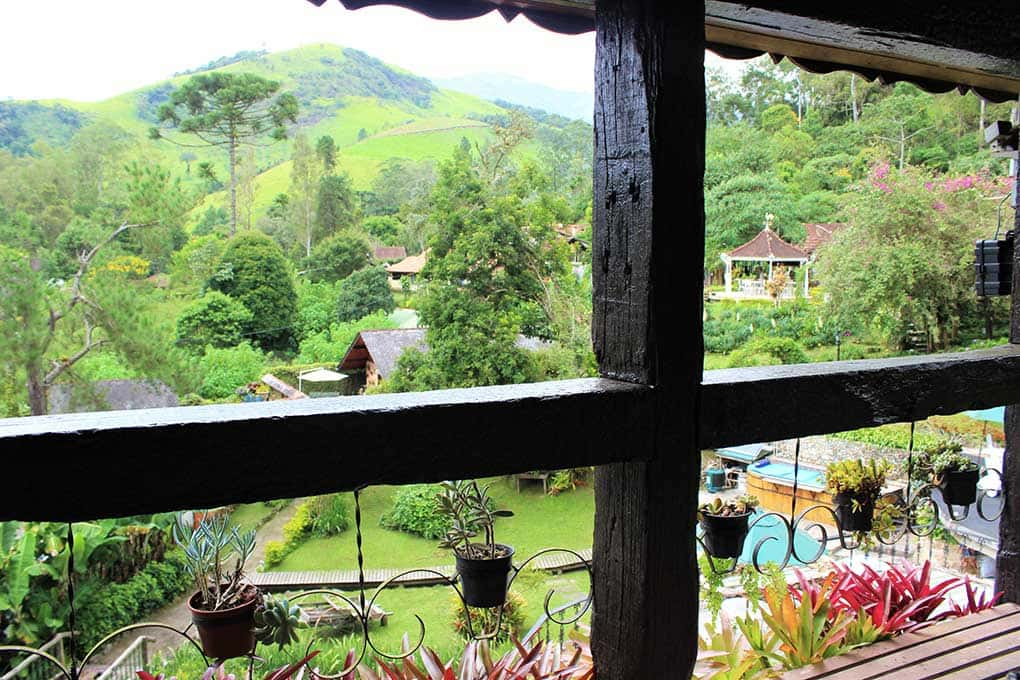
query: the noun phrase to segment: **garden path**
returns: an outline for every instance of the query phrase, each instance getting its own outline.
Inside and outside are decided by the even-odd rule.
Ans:
[[[150,657],[155,652],[175,649],[185,640],[179,635],[163,628],[150,628],[122,635],[95,657],[82,673],[82,680],[89,680],[100,675],[141,633],[155,640],[148,645]],[[301,499],[295,499],[257,530],[256,547],[247,564],[252,571],[264,559],[266,542],[273,540],[282,540],[284,526],[294,514]],[[192,591],[190,590],[174,602],[147,617],[147,622],[160,623],[182,630],[191,623],[191,617],[186,602]]]

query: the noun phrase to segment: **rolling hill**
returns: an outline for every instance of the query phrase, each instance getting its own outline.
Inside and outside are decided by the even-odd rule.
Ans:
[[[159,106],[193,73],[213,71],[247,72],[280,81],[282,92],[291,92],[299,99],[300,117],[290,136],[300,129],[313,141],[322,135],[331,135],[340,148],[339,169],[349,174],[356,189],[368,189],[382,162],[394,157],[416,160],[445,158],[462,137],[478,143],[488,138],[491,123],[509,115],[507,109],[475,96],[435,86],[430,80],[391,66],[360,51],[327,44],[315,44],[279,53],[247,52],[222,59],[164,81],[99,102],[86,103],[63,100],[0,103],[0,146],[17,155],[31,153],[32,145],[41,142],[56,146],[64,145],[82,127],[99,122],[115,125],[129,134],[143,148],[145,156],[168,167],[197,187],[201,182],[190,173],[190,164],[210,160],[221,177],[227,176],[225,152],[217,148],[182,146],[148,139],[148,130],[155,122]],[[289,183],[291,144],[290,140],[256,148],[257,180],[256,212],[260,214]],[[204,199],[203,206],[222,202],[222,196],[214,193]],[[194,144],[197,140],[178,134],[171,136],[183,144]],[[181,154],[195,154],[187,163]]]

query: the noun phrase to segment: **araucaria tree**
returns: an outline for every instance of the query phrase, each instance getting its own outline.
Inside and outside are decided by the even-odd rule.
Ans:
[[[214,72],[194,76],[170,95],[170,99],[159,108],[158,117],[161,126],[173,127],[182,132],[195,135],[205,144],[226,148],[229,157],[231,221],[230,235],[236,233],[237,217],[237,178],[238,150],[241,145],[254,145],[265,139],[282,141],[286,136],[286,123],[296,123],[299,103],[292,94],[286,93],[275,96],[281,83],[248,73],[239,74]],[[151,137],[159,139],[162,135],[161,127],[151,129]]]

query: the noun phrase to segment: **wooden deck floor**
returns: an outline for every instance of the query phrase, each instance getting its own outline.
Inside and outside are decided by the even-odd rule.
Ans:
[[[988,680],[1005,678],[1008,672],[1020,668],[1020,606],[1006,602],[988,611],[936,624],[928,628],[829,659],[822,663],[785,673],[782,678],[800,680],[819,678],[827,680],[863,680],[898,677],[904,680],[923,680],[937,678],[951,680]]]
[[[249,574],[249,581],[264,591],[290,591],[329,588],[341,590],[357,589],[359,583],[357,570],[331,570],[333,571],[271,572]],[[572,571],[584,568],[584,563],[568,553],[556,553],[542,555],[531,564],[537,569],[557,573]],[[425,569],[406,573],[393,583],[405,586],[427,586],[445,583],[444,579]],[[405,570],[395,569],[365,570],[365,586],[373,588]],[[428,568],[449,578],[453,576],[454,568],[451,564]],[[577,552],[590,563],[592,550],[588,548]]]

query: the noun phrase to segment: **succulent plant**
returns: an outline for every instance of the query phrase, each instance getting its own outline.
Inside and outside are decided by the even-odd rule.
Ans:
[[[297,630],[307,626],[302,617],[302,611],[298,605],[293,605],[285,598],[277,598],[268,594],[264,599],[263,605],[255,611],[255,634],[258,641],[263,644],[277,644],[281,649],[298,640]]]
[[[480,559],[492,559],[497,557],[493,526],[496,517],[513,517],[513,511],[494,509],[494,504],[488,493],[488,486],[480,487],[476,481],[467,480],[441,483],[445,492],[436,495],[441,511],[451,519],[452,525],[439,547],[449,548],[462,555]],[[484,534],[485,544],[473,544],[470,539],[477,535],[480,529]]]
[[[753,495],[746,494],[724,502],[720,497],[716,497],[709,503],[704,504],[699,507],[698,512],[702,514],[725,517],[730,516],[740,516],[745,515],[753,511],[759,504],[759,500]]]

